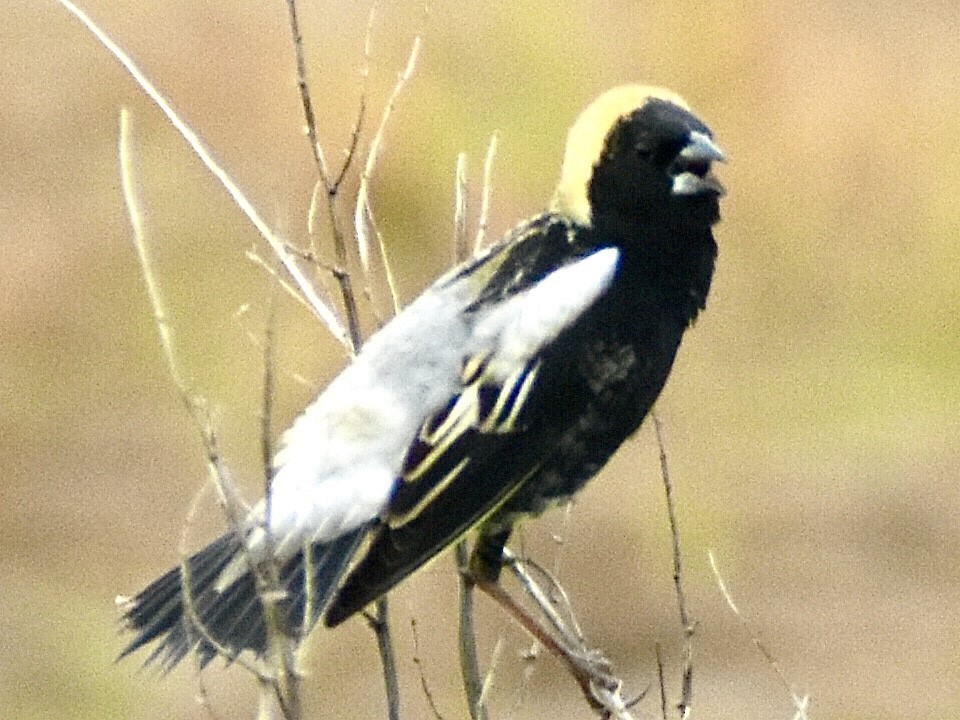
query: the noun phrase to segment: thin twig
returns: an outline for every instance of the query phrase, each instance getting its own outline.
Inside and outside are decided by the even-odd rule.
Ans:
[[[484,167],[483,185],[481,199],[481,206],[477,232],[474,245],[474,254],[478,255],[484,248],[489,217],[490,201],[492,190],[492,180],[493,164],[496,153],[498,137],[495,132],[491,137],[485,158]]]
[[[377,255],[390,296],[391,312],[395,315],[401,311],[401,303],[392,269],[392,265],[382,252],[385,246],[383,238],[373,215],[371,207],[367,205],[364,210],[366,219],[366,226],[371,229],[376,240]],[[368,294],[372,295],[371,283],[367,282]]]
[[[314,183],[307,215],[307,232],[310,240],[311,248],[315,262],[319,259],[321,254],[316,244],[315,237],[316,217],[318,210],[320,193],[326,191],[322,179],[318,178]]]
[[[251,262],[261,268],[276,281],[287,294],[296,301],[309,308],[309,305],[298,290],[294,287],[281,275],[277,272],[276,267],[263,258],[253,247],[245,251],[245,257]]]
[[[558,579],[561,573],[564,556],[564,551],[567,545],[567,535],[574,508],[574,501],[571,500],[565,503],[562,514],[560,527],[558,531],[551,534],[551,539],[556,546],[557,544],[557,550],[553,560],[553,566],[552,571],[548,573],[542,568],[531,562],[529,558],[527,560],[528,564],[533,564],[545,574],[561,593],[566,601],[566,593],[560,584]],[[581,633],[578,628],[578,635]]]
[[[336,195],[356,157],[363,126],[366,115],[366,103],[371,53],[372,36],[375,14],[375,8],[371,7],[369,12],[364,42],[364,60],[361,69],[361,87],[359,105],[351,135],[350,142],[345,154],[343,163],[337,177],[329,187],[328,192]]]
[[[187,644],[192,647],[197,640],[202,640],[210,644],[217,653],[242,667],[261,682],[266,678],[261,669],[220,643],[208,629],[200,618],[195,605],[188,559],[190,554],[187,549],[189,533],[206,489],[212,486],[216,487],[218,481],[214,480],[203,484],[194,496],[189,507],[181,532],[178,547],[180,559],[181,585],[181,598],[184,608],[185,626],[188,636]],[[194,653],[198,674],[201,667],[201,657],[199,653]],[[215,472],[213,464],[209,465],[211,475]],[[203,696],[206,688],[200,687],[200,691]]]
[[[242,539],[239,517],[244,513],[245,507],[222,462],[217,440],[204,402],[190,392],[179,368],[174,350],[171,329],[150,258],[135,180],[130,138],[130,112],[122,107],[120,118],[119,151],[122,189],[142,274],[151,306],[168,372],[188,413],[196,424],[205,450],[210,474],[229,519],[232,530]],[[194,499],[188,514],[180,542],[180,564],[181,596],[187,625],[188,645],[193,646],[194,635],[207,642],[218,652],[228,657],[235,655],[217,641],[207,629],[199,617],[194,603],[188,553],[186,547],[188,530],[203,492],[203,486]],[[263,675],[241,658],[240,663],[260,679]]]
[[[525,573],[525,567],[529,566],[547,580],[550,589],[548,594],[538,587],[537,592],[533,597],[539,603],[544,603],[546,607],[552,607],[560,604],[566,611],[567,618],[562,620],[557,615],[558,621],[565,626],[569,623],[573,628],[564,628],[578,643],[583,644],[585,640],[580,624],[575,615],[572,603],[567,592],[557,578],[555,572],[549,571],[534,560],[528,557],[521,562],[518,560],[515,567],[526,576],[522,581],[525,585],[529,583],[534,584],[533,577]]]
[[[809,695],[801,695],[795,691],[787,678],[780,664],[772,654],[761,641],[739,609],[732,596],[718,567],[715,556],[712,550],[708,550],[708,559],[718,588],[727,604],[757,649],[774,671],[782,685],[790,695],[796,711],[795,720],[807,720],[810,700]]]
[[[130,112],[122,107],[120,118],[119,153],[123,194],[133,234],[133,239],[162,348],[168,371],[183,403],[198,427],[211,469],[220,481],[217,485],[221,495],[221,500],[232,515],[245,513],[247,507],[236,488],[226,475],[225,469],[222,465],[219,449],[204,402],[189,390],[177,363],[169,321],[154,272],[146,241],[141,209],[137,193],[130,147]]]
[[[417,631],[416,619],[414,617],[411,621],[411,628],[413,637],[414,649],[413,662],[417,669],[419,676],[422,690],[427,700],[435,719],[438,720],[444,720],[437,706],[425,674],[423,663],[420,653],[419,639]]]
[[[87,14],[69,0],[56,0],[67,10],[73,14],[120,63],[141,89],[162,112],[204,165],[218,180],[239,208],[268,244],[307,301],[312,310],[338,341],[349,347],[349,337],[333,309],[318,296],[312,284],[292,256],[286,252],[282,242],[273,232],[223,167],[217,162],[196,133],[176,112],[167,100],[119,45],[114,42]]]
[[[334,246],[335,259],[336,265],[333,274],[340,288],[341,298],[347,318],[347,333],[350,343],[349,347],[354,354],[359,351],[362,340],[357,302],[348,268],[348,256],[345,238],[340,222],[337,204],[339,184],[335,186],[331,181],[324,155],[316,133],[316,120],[307,77],[302,35],[300,31],[296,0],[287,0],[293,45],[297,69],[297,80],[306,124],[307,134],[319,176],[324,187],[328,206],[328,214]],[[345,163],[351,162],[349,156]]]
[[[315,613],[320,612],[317,608],[315,595],[316,591],[315,570],[312,548],[309,541],[305,541],[302,547],[304,570],[304,607],[300,630],[301,637],[305,638],[312,627]],[[298,650],[297,667],[301,667],[306,643],[300,643]]]
[[[490,656],[488,671],[484,676],[480,694],[477,705],[485,710],[487,704],[487,700],[493,687],[494,681],[496,677],[496,673],[505,643],[502,633],[497,639]]]
[[[609,663],[600,654],[581,648],[570,647],[555,637],[522,607],[496,582],[481,582],[477,586],[509,613],[520,625],[565,665],[579,685],[585,697],[592,707],[610,717],[626,720],[632,718],[621,695],[622,681],[610,674]]]
[[[296,0],[287,0],[289,19],[296,64],[298,89],[305,118],[306,133],[310,143],[312,153],[319,177],[327,188],[331,187],[328,170],[316,130],[316,118],[308,82],[302,35],[300,28]]]
[[[651,414],[659,450],[659,454],[672,542],[674,572],[673,574],[676,594],[684,640],[684,659],[681,698],[677,706],[682,719],[688,717],[691,709],[693,686],[693,655],[692,642],[696,624],[690,619],[683,585],[682,556],[672,480],[669,469],[668,458],[662,425],[658,415],[654,410]]]
[[[374,614],[364,613],[364,616],[376,637],[383,669],[388,715],[389,720],[400,720],[400,700],[395,657],[388,621],[389,613],[387,597],[382,595],[376,602]]]
[[[665,684],[664,664],[663,663],[660,645],[658,642],[655,646],[655,652],[659,687],[660,691],[660,698],[661,714],[662,720],[667,720],[667,696]]]
[[[475,584],[469,570],[470,559],[467,541],[462,539],[455,547],[455,559],[457,564],[459,584],[458,629],[458,645],[462,680],[471,720],[487,720],[488,715],[484,700],[493,680],[493,666],[485,678],[481,674],[476,640],[474,591]],[[454,264],[463,263],[468,257],[466,230],[468,203],[466,169],[466,154],[460,153],[457,158],[455,177],[455,207],[453,241]]]
[[[457,155],[455,174],[455,202],[453,243],[454,259],[455,265],[464,262],[469,256],[466,233],[468,183],[466,173],[466,154],[462,152]]]
[[[206,713],[210,720],[222,720],[221,716],[214,709],[212,703],[204,678],[199,673],[200,668],[199,656],[195,655],[197,667],[197,695],[196,693],[197,702]]]
[[[267,558],[274,559],[273,539],[271,529],[273,494],[272,490],[274,476],[272,424],[274,393],[274,336],[275,296],[271,292],[270,308],[264,334],[263,351],[263,388],[261,426],[261,458],[264,486],[265,509],[263,523],[263,528],[267,550]]]
[[[329,187],[328,193],[337,194],[356,155],[361,135],[366,112],[366,92],[364,88],[360,98],[356,119],[351,133],[350,142],[345,154],[345,158],[338,175]]]
[[[274,691],[286,720],[299,720],[302,714],[299,687],[299,676],[296,665],[296,646],[300,637],[289,637],[281,603],[286,594],[279,577],[279,561],[275,554],[271,528],[274,468],[273,459],[272,424],[274,393],[274,336],[275,296],[271,294],[270,309],[264,335],[263,352],[263,399],[261,431],[261,459],[264,476],[265,508],[262,526],[265,550],[265,559],[257,569],[258,593],[263,607],[267,638],[268,655],[275,672]]]
[[[563,641],[568,647],[577,648],[583,648],[584,644],[578,623],[574,619],[574,630],[570,629],[565,621],[559,614],[545,592],[526,570],[524,564],[507,548],[503,548],[503,565],[508,568],[523,587],[525,592],[535,603],[561,637]],[[554,588],[559,588],[559,584],[542,567],[537,566],[538,570],[551,581]],[[567,602],[568,611],[571,608]],[[562,596],[566,597],[565,591]]]
[[[458,644],[461,674],[470,715],[473,720],[486,720],[487,714],[483,701],[484,687],[478,659],[474,618],[474,590],[475,584],[469,572],[469,555],[466,540],[457,543],[455,550],[459,581],[459,613]]]
[[[369,186],[375,170],[388,123],[401,92],[413,74],[421,45],[421,39],[418,34],[414,40],[404,71],[400,74],[392,92],[383,110],[379,125],[371,143],[364,169],[361,175],[354,217],[355,231],[358,242],[361,263],[365,272],[369,273],[370,263],[369,241],[366,233],[367,208],[369,204]],[[383,257],[388,258],[381,243],[380,251]]]
[[[152,307],[155,323],[168,370],[181,398],[192,414],[197,403],[187,388],[174,355],[172,335],[165,308],[160,296],[159,287],[153,272],[153,268],[146,243],[143,217],[136,190],[130,144],[130,111],[124,106],[120,114],[119,151],[122,190],[140,266],[141,272]]]

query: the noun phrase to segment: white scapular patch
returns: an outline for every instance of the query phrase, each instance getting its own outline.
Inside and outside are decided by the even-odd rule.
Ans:
[[[291,557],[307,543],[330,541],[383,515],[409,447],[424,422],[461,390],[463,364],[477,352],[491,357],[487,372],[504,381],[568,326],[608,288],[615,272],[620,252],[608,247],[552,273],[534,286],[497,306],[477,312],[466,312],[476,292],[468,276],[454,283],[438,281],[368,341],[354,361],[325,389],[284,434],[275,461],[269,524],[274,551],[280,559]],[[248,547],[256,559],[265,547],[263,531],[255,529],[263,520],[267,505],[263,501],[250,513]],[[238,558],[238,565],[225,570],[220,585],[248,569],[246,558]]]
[[[355,360],[328,386],[283,435],[282,446],[275,459],[270,525],[279,557],[290,557],[306,542],[327,542],[378,517],[384,510],[408,448],[425,419],[445,405],[458,388],[464,348],[469,344],[471,326],[464,310],[470,299],[466,287],[459,284],[443,287],[435,284],[369,340]]]
[[[491,352],[486,371],[495,381],[502,382],[524,365],[568,327],[606,291],[614,277],[619,259],[619,250],[609,247],[598,251],[576,262],[552,272],[534,286],[495,308],[478,325],[473,337],[479,349]]]

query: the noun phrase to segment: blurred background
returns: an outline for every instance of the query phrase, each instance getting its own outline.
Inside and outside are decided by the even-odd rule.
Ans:
[[[375,210],[407,300],[449,264],[455,157],[467,152],[475,218],[485,148],[497,131],[490,232],[495,236],[546,205],[558,172],[567,127],[584,105],[609,86],[642,80],[678,90],[710,125],[731,161],[719,171],[730,191],[717,234],[721,251],[710,307],[687,338],[661,404],[678,500],[690,609],[696,619],[694,715],[704,718],[792,718],[791,696],[721,597],[706,560],[712,549],[741,610],[796,692],[812,696],[812,717],[823,719],[946,717],[960,711],[960,440],[960,211],[960,6],[951,1],[569,2],[419,3],[405,0],[378,7],[373,26],[363,150],[417,32],[424,38],[418,69],[396,108],[373,188]],[[263,367],[258,345],[274,302],[279,375],[275,424],[285,426],[345,362],[345,354],[310,314],[281,294],[244,252],[260,246],[256,232],[110,55],[54,1],[13,1],[0,28],[0,489],[0,704],[8,718],[201,718],[195,672],[185,665],[166,678],[114,658],[123,646],[113,602],[175,563],[187,509],[205,478],[203,447],[166,371],[122,204],[116,149],[119,107],[129,106],[149,240],[182,367],[192,388],[209,400],[229,463],[251,498],[259,494],[258,439]],[[83,6],[139,61],[281,235],[303,244],[314,171],[302,125],[285,3],[85,1]],[[675,701],[681,645],[656,444],[646,426],[572,508],[528,524],[518,541],[561,577],[591,643],[606,650],[633,693],[655,681],[658,643]],[[465,716],[455,659],[455,576],[446,557],[392,596],[405,717],[431,717],[414,656],[444,718]],[[302,22],[321,138],[332,162],[346,149],[359,103],[368,3],[302,2]],[[522,659],[530,641],[481,598],[481,652],[501,658],[492,694],[494,717],[589,717],[578,690],[552,658]],[[309,716],[385,716],[374,641],[356,619],[340,629],[313,634],[305,686]],[[202,675],[219,716],[252,716],[257,693],[243,672],[216,667]],[[193,546],[217,533],[216,511],[210,507],[188,531]],[[640,713],[659,713],[652,696]]]

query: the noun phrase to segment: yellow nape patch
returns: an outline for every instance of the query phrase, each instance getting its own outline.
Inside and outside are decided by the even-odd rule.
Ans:
[[[552,203],[552,210],[568,217],[578,224],[589,225],[591,221],[591,212],[587,190],[594,166],[599,159],[607,136],[618,119],[641,107],[651,98],[667,101],[689,111],[689,106],[680,96],[666,89],[654,86],[636,85],[626,85],[614,88],[604,93],[585,109],[575,122],[569,131],[561,175]]]

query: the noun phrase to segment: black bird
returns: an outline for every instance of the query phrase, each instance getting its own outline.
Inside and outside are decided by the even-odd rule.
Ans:
[[[467,533],[477,534],[470,569],[484,583],[497,580],[505,544],[516,522],[568,498],[592,478],[642,422],[666,382],[683,334],[705,306],[717,253],[711,227],[718,222],[722,187],[711,172],[712,162],[725,160],[710,131],[677,95],[659,88],[627,85],[607,92],[589,106],[571,128],[559,183],[550,210],[519,225],[485,253],[445,274],[370,340],[353,362],[309,405],[285,435],[276,460],[267,536],[264,501],[254,508],[238,532],[228,532],[189,559],[190,597],[202,634],[185,614],[181,570],[176,567],[124,603],[124,623],[136,634],[123,655],[159,639],[150,659],[169,669],[195,647],[204,665],[217,654],[208,636],[231,653],[266,651],[266,629],[251,563],[263,562],[271,548],[286,595],[280,606],[290,626],[337,625],[385,593]]]

